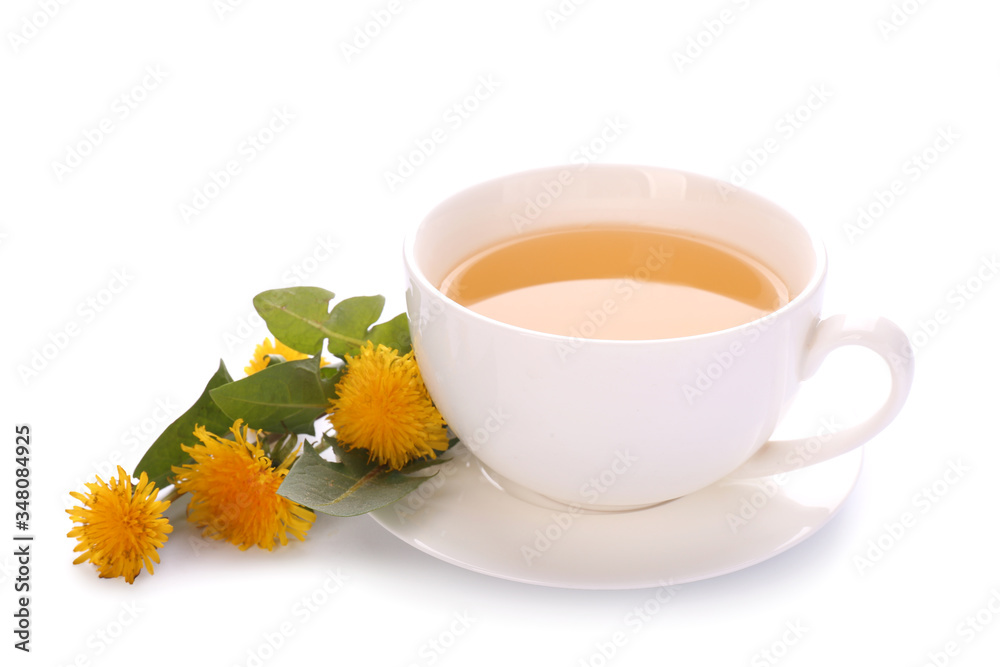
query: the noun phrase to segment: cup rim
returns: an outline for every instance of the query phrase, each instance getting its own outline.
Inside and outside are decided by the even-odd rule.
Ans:
[[[827,274],[828,260],[827,249],[821,240],[795,216],[770,200],[750,190],[702,174],[660,166],[620,163],[603,163],[598,165],[589,165],[585,168],[656,170],[724,183],[729,190],[760,200],[779,210],[798,225],[809,239],[815,260],[813,273],[801,291],[784,306],[743,324],[705,333],[677,337],[646,339],[616,339],[586,338],[582,339],[588,345],[636,346],[698,340],[706,340],[756,328],[764,321],[783,316],[800,308],[812,297],[822,284]],[[425,223],[437,208],[473,189],[514,178],[520,178],[534,174],[556,173],[569,169],[578,169],[578,165],[562,164],[510,173],[475,183],[455,192],[440,202],[417,223],[408,230],[404,238],[403,255],[404,264],[411,278],[420,282],[422,287],[431,291],[445,304],[476,320],[515,333],[550,339],[555,342],[576,341],[575,337],[545,332],[514,325],[482,315],[450,298],[428,279],[415,257],[415,248],[417,237]]]

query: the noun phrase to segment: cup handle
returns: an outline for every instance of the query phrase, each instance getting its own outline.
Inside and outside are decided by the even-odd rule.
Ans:
[[[830,459],[853,450],[871,439],[890,423],[901,410],[912,384],[914,369],[914,354],[907,336],[895,323],[883,317],[865,319],[849,318],[844,315],[836,315],[825,319],[817,324],[807,348],[802,368],[802,380],[807,379],[813,375],[830,352],[839,347],[849,345],[860,345],[875,351],[887,362],[891,375],[891,386],[888,398],[879,410],[865,421],[831,435],[817,450],[815,446],[815,438],[768,441],[747,461],[727,477],[734,479],[750,479],[791,471]]]

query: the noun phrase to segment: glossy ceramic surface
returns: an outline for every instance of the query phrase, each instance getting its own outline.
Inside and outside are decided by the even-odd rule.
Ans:
[[[408,278],[407,303],[414,350],[429,392],[451,428],[484,465],[522,486],[566,504],[608,509],[641,507],[692,494],[743,467],[742,476],[757,477],[816,463],[856,448],[888,424],[900,409],[912,380],[912,357],[905,333],[885,319],[853,320],[839,316],[820,320],[826,261],[824,249],[792,215],[757,195],[706,177],[668,169],[620,165],[590,165],[586,170],[558,167],[510,175],[463,190],[434,209],[407,239],[403,256]],[[778,311],[748,324],[703,335],[659,340],[600,340],[599,321],[614,314],[606,304],[581,315],[581,329],[590,322],[594,336],[570,337],[535,332],[489,319],[444,296],[437,286],[451,268],[477,250],[524,233],[613,224],[639,225],[692,234],[732,246],[766,264],[784,280],[794,298]],[[767,442],[802,381],[811,375],[830,351],[841,345],[865,345],[890,360],[893,385],[889,399],[876,415],[802,455],[807,441]],[[536,203],[544,193],[546,206]]]
[[[526,500],[520,489],[509,493],[498,478],[460,448],[455,460],[444,465],[440,473],[404,499],[370,515],[397,537],[426,553],[463,568],[505,579],[548,586],[587,589],[633,589],[684,583],[733,572],[771,558],[810,537],[832,518],[856,484],[862,461],[861,449],[795,472],[754,480],[724,480],[690,495],[647,509],[610,513],[589,512],[539,500]]]

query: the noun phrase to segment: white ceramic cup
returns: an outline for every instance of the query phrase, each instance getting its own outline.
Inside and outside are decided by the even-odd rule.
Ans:
[[[913,380],[913,354],[906,335],[887,319],[820,318],[826,267],[825,249],[786,211],[754,194],[706,177],[663,168],[619,165],[548,167],[503,177],[465,189],[434,208],[406,239],[407,304],[414,351],[430,395],[455,434],[492,471],[526,489],[569,505],[612,510],[644,506],[683,496],[728,476],[750,478],[786,472],[835,457],[861,445],[883,429],[900,411]],[[581,313],[581,337],[560,336],[521,328],[484,317],[444,296],[438,287],[448,272],[473,253],[523,234],[597,224],[626,224],[668,229],[712,239],[751,255],[774,271],[790,288],[790,303],[757,321],[703,335],[655,340],[601,340],[587,336],[587,314]],[[865,345],[887,360],[892,386],[885,404],[865,422],[833,434],[817,449],[817,440],[768,440],[801,382],[812,375],[830,351],[844,345]]]

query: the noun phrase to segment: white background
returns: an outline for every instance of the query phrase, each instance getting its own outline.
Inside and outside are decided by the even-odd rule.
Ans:
[[[424,0],[401,3],[384,28],[369,23],[389,2],[188,2],[162,3],[7,1],[0,16],[0,277],[4,306],[3,439],[12,452],[14,424],[32,426],[32,654],[12,650],[13,546],[0,548],[3,655],[19,664],[246,664],[286,622],[294,631],[263,664],[428,664],[427,641],[452,643],[435,664],[924,665],[935,655],[939,664],[986,665],[1000,650],[1000,582],[996,376],[999,282],[988,262],[1000,248],[996,201],[1000,63],[996,35],[1000,6],[985,0],[809,3],[780,0],[658,3],[644,0],[570,2],[517,0],[493,3]],[[655,591],[571,591],[511,583],[456,568],[406,546],[367,518],[319,518],[307,541],[271,553],[200,540],[178,502],[170,511],[176,526],[154,576],[101,581],[90,565],[72,566],[68,492],[117,460],[130,470],[160,429],[192,403],[222,357],[236,376],[265,329],[246,325],[254,293],[304,280],[346,296],[383,293],[389,316],[403,310],[400,252],[403,235],[437,202],[468,185],[509,172],[578,160],[585,145],[597,161],[670,166],[738,182],[788,209],[825,242],[831,259],[827,311],[884,314],[902,325],[917,348],[917,381],[900,417],[869,445],[859,485],[836,518],[815,537],[770,561],[731,575],[684,586],[636,633],[622,619]],[[850,421],[875,409],[885,392],[888,374],[872,354],[843,351],[807,384],[787,430],[807,435],[827,415]],[[0,457],[0,538],[13,545],[13,453]],[[394,189],[385,177],[438,127],[446,140]],[[337,571],[349,579],[307,619],[292,610]],[[195,216],[182,213],[232,159],[240,170]],[[251,158],[246,143],[274,118],[275,110],[294,118]],[[481,81],[494,81],[459,124],[450,109],[475,93]],[[628,641],[606,660],[597,646],[624,629]],[[377,35],[350,57],[344,50],[366,26]],[[458,613],[475,620],[453,643],[447,635]],[[882,213],[851,236],[860,206]],[[895,538],[889,529],[908,512],[916,521]],[[68,170],[55,166],[76,150],[88,154]],[[916,496],[935,487],[933,504],[917,503]],[[968,471],[944,480],[952,465]]]

